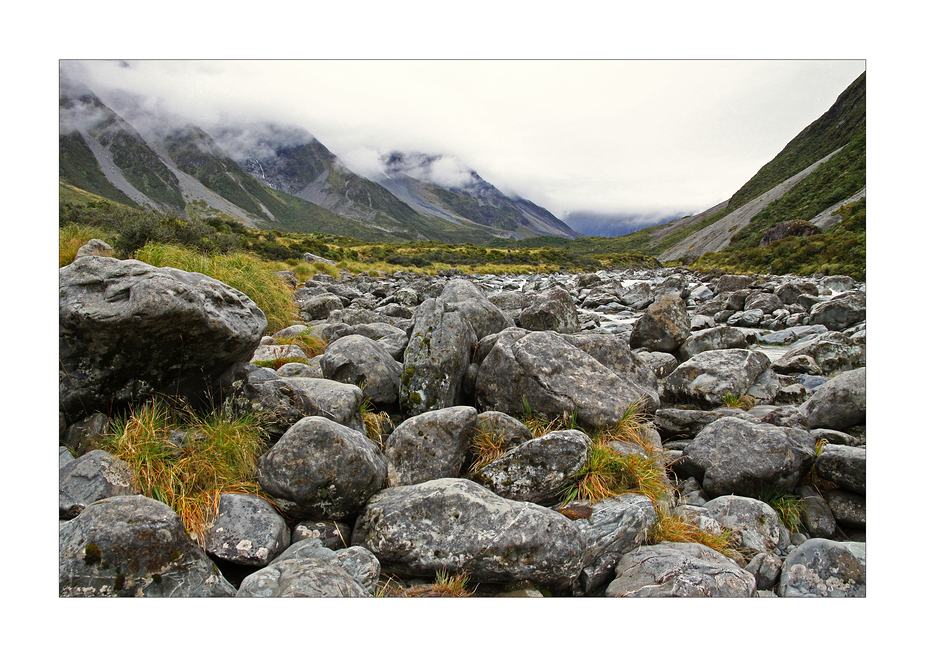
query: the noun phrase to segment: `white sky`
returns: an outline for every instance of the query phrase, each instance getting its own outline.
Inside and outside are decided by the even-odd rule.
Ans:
[[[562,217],[576,211],[660,213],[697,212],[729,197],[798,133],[827,110],[841,93],[865,68],[864,60],[726,60],[150,60],[132,61],[129,68],[101,59],[81,64],[85,81],[104,98],[112,87],[146,95],[204,127],[217,122],[257,119],[296,124],[308,130],[356,172],[372,177],[376,155],[390,150],[417,151],[454,156],[506,193],[522,195]]]

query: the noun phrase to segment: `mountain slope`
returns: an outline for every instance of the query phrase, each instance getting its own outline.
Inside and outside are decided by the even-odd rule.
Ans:
[[[837,208],[856,197],[866,184],[866,72],[841,93],[830,109],[791,140],[779,154],[764,166],[728,200],[695,216],[683,218],[621,238],[642,252],[657,255],[661,261],[681,260],[688,261],[703,254],[722,250],[756,246],[765,232],[776,224],[795,221],[808,221],[827,209]]]

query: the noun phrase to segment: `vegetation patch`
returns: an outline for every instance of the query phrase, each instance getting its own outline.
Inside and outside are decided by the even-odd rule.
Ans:
[[[191,536],[201,543],[203,534],[217,513],[220,494],[225,493],[251,494],[267,498],[255,481],[256,460],[267,448],[267,438],[256,417],[250,415],[227,417],[220,411],[196,412],[188,408],[169,404],[167,400],[156,400],[132,410],[125,416],[114,418],[109,432],[96,440],[92,446],[106,451],[127,462],[134,473],[135,486],[139,493],[162,502],[177,512]]]

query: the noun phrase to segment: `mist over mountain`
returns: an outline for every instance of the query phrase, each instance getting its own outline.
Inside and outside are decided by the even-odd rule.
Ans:
[[[76,191],[117,202],[190,216],[217,212],[255,226],[326,232],[382,241],[426,240],[483,243],[495,238],[520,239],[548,235],[572,238],[580,236],[549,211],[525,199],[508,197],[452,155],[394,152],[379,156],[358,175],[304,127],[259,120],[209,117],[199,124],[158,100],[116,90],[107,90],[108,105],[85,84],[73,82],[62,75],[60,90],[59,175],[63,195],[73,198]]]
[[[676,213],[667,215],[660,213],[617,213],[586,211],[567,212],[564,220],[570,227],[586,236],[618,237],[633,233],[644,228],[663,224],[686,215],[682,213]]]

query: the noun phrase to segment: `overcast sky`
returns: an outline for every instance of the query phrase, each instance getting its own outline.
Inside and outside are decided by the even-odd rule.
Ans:
[[[379,154],[393,150],[416,151],[452,156],[506,193],[519,195],[542,205],[561,218],[574,211],[672,214],[698,212],[729,197],[798,133],[827,110],[843,90],[866,69],[862,60],[537,60],[469,61],[345,60],[130,61],[127,67],[113,61],[62,61],[62,70],[79,76],[105,99],[115,89],[140,94],[204,127],[253,119],[290,123],[305,128],[358,173],[375,178]]]

